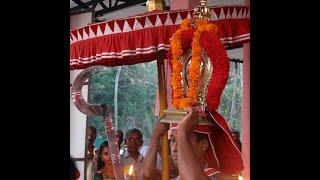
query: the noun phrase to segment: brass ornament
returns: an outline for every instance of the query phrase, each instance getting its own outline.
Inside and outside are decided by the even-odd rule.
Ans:
[[[201,109],[204,112],[207,105],[206,101],[206,97],[208,86],[212,76],[213,70],[213,66],[212,68],[210,57],[206,54],[204,50],[202,49],[201,53],[202,61],[200,67],[199,91],[198,94],[196,101],[198,105]],[[164,116],[160,121],[160,122],[171,123],[177,123],[186,116],[188,112],[184,110],[175,109],[171,109],[169,108],[164,110]],[[186,95],[188,88],[188,73],[190,62],[192,58],[192,54],[191,49],[189,49],[182,55],[181,59],[183,66],[183,70],[181,74],[182,79],[183,83],[184,92]],[[207,121],[206,118],[200,118],[199,121],[199,125],[213,125],[212,122]]]
[[[202,112],[206,113],[204,116],[199,116],[199,125],[214,125],[212,121],[208,122],[210,121],[206,120],[211,118],[209,116],[205,110],[207,106],[206,99],[207,92],[209,83],[210,83],[213,71],[213,69],[210,58],[206,53],[202,47],[201,52],[202,61],[200,67],[200,76],[198,90],[198,94],[196,100],[197,106]],[[183,91],[184,94],[187,94],[188,88],[188,79],[190,63],[192,58],[192,50],[188,49],[182,56],[180,60],[182,61],[183,66],[183,70],[181,74],[182,79]],[[184,110],[174,109],[165,109],[164,112],[164,116],[159,122],[173,123],[177,123],[186,116],[188,112]],[[191,19],[190,26],[195,27],[195,23],[194,19],[200,19],[205,18],[209,20],[211,16],[210,8],[206,5],[207,1],[205,0],[200,0],[200,5],[196,6],[193,13],[193,19]]]
[[[207,5],[206,7],[206,0],[200,0],[200,5],[195,7],[194,10],[193,17],[198,19],[205,18],[210,19],[211,16],[210,9]]]

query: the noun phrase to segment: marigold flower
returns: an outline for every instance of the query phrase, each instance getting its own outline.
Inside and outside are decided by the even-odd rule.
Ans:
[[[183,89],[182,75],[183,67],[181,60],[183,53],[182,45],[184,40],[181,38],[181,34],[186,31],[188,31],[193,27],[190,27],[190,19],[184,19],[181,24],[179,29],[174,33],[170,43],[172,51],[172,80],[171,84],[173,88],[173,106],[179,109],[184,109],[187,107],[196,105],[197,100],[200,77],[200,71],[202,58],[201,55],[202,48],[200,43],[200,39],[203,32],[207,31],[211,33],[217,33],[217,26],[209,22],[204,18],[202,19],[195,19],[196,30],[193,35],[191,46],[191,54],[192,56],[188,73],[187,78],[188,76],[188,89],[186,94],[184,94]]]

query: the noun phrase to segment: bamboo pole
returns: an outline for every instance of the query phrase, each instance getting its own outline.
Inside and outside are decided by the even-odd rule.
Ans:
[[[157,63],[158,81],[159,95],[160,107],[159,109],[160,117],[164,115],[164,111],[167,107],[166,97],[166,93],[165,72],[165,68],[164,63],[165,53],[163,52],[157,52]],[[162,146],[161,150],[162,162],[162,180],[169,180],[169,153],[168,136],[168,132],[167,132],[163,135],[162,140]],[[149,0],[148,2],[147,11],[152,11],[156,9],[162,10],[166,7],[165,6],[164,0]]]
[[[165,54],[163,53],[158,52],[160,56],[157,59],[157,64],[158,80],[159,96],[160,106],[159,110],[160,114],[160,117],[164,115],[164,111],[167,107],[166,94],[165,72],[164,60]],[[162,158],[162,180],[169,180],[169,155],[168,136],[168,132],[167,132],[163,135],[162,140],[161,154]]]

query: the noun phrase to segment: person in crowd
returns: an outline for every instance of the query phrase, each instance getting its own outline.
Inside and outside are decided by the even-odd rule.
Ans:
[[[134,171],[134,175],[136,176],[136,180],[141,180],[141,173],[140,173],[142,168],[143,156],[140,154],[139,149],[142,146],[143,142],[143,136],[140,130],[135,128],[134,128],[127,131],[126,136],[124,142],[127,147],[126,151],[121,155],[122,166],[123,164],[124,169],[127,169],[131,166],[129,165],[133,165]]]
[[[116,133],[116,137],[118,140],[119,151],[120,155],[123,154],[123,153],[125,149],[121,148],[121,145],[123,141],[123,131],[119,129],[117,131],[116,129],[115,135]]]
[[[235,140],[237,143],[238,147],[241,153],[242,149],[242,144],[240,138],[240,132],[235,129],[232,128],[232,135],[235,139]]]
[[[160,146],[157,147],[159,147],[158,149],[157,156],[157,160],[156,167],[157,169],[161,169],[161,157],[160,152],[161,154]],[[146,154],[149,147],[149,145],[145,145],[141,147],[139,151],[141,155],[145,157]],[[161,146],[161,143],[160,144]]]
[[[161,161],[161,155],[159,158],[159,153],[161,148],[161,139],[165,132],[167,132],[169,128],[169,124],[165,123],[157,122],[154,128],[153,133],[150,139],[150,143],[144,158],[142,172],[141,170],[142,179],[145,180],[161,180],[162,178]],[[178,175],[177,154],[177,146],[171,146],[174,145],[170,140],[170,144],[169,148],[170,150],[169,159],[169,173],[170,179],[175,179]],[[174,129],[170,130],[170,136],[173,136],[173,133],[177,130]],[[174,140],[172,137],[172,142],[174,142]],[[160,158],[160,166],[159,164],[159,160]]]
[[[97,136],[97,131],[95,127],[90,125],[88,128],[87,146],[87,170],[86,174],[87,176],[87,180],[92,180],[97,170],[97,164],[96,160],[97,156],[97,152],[98,150],[96,149],[94,144]]]
[[[76,166],[74,161],[71,157],[70,155],[70,180],[76,180],[80,177],[80,173]]]
[[[108,141],[104,141],[100,146],[98,155],[97,160],[97,165],[98,171],[99,172],[95,173],[94,178],[93,180],[114,180],[115,178],[115,176],[112,163],[110,150],[109,149]]]
[[[97,135],[97,131],[95,127],[90,125],[88,128],[88,132],[87,145],[87,154],[88,152],[87,157],[89,158],[93,158],[95,152],[94,151],[96,150],[95,146],[95,142]]]

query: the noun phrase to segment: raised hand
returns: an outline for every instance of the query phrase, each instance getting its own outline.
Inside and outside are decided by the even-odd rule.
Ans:
[[[180,121],[179,122],[177,127],[179,132],[191,133],[193,130],[197,125],[199,121],[199,115],[197,110],[193,107],[189,107],[184,110],[188,111],[188,114]]]
[[[167,132],[169,130],[170,126],[168,123],[163,123],[158,121],[155,126],[154,131],[154,135],[158,137],[160,137],[164,135],[166,131]]]

